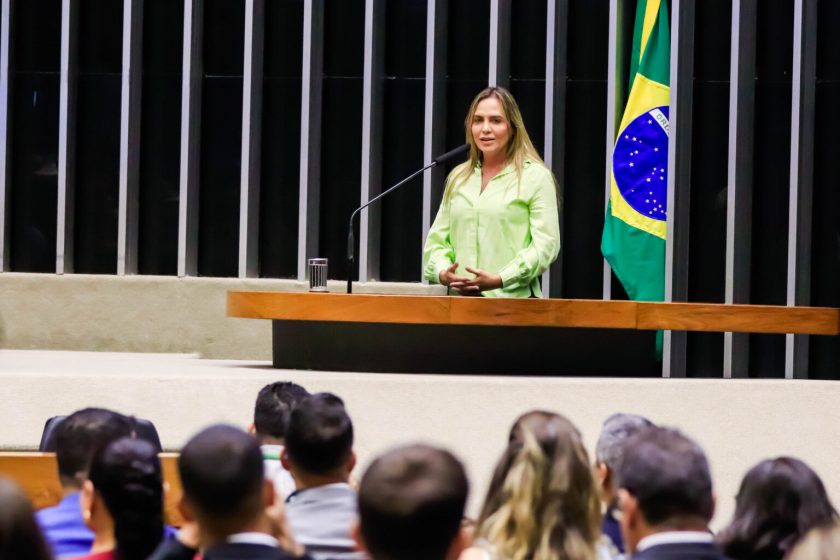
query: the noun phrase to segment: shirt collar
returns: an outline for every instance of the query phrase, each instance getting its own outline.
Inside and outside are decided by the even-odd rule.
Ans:
[[[268,546],[278,548],[279,546],[277,539],[265,533],[255,532],[244,532],[231,535],[226,538],[227,542],[233,544],[252,544]]]
[[[261,449],[264,459],[269,460],[279,460],[282,454],[284,449],[284,445],[273,445],[265,444],[261,445]]]
[[[636,548],[637,552],[656,546],[666,544],[708,543],[713,543],[713,537],[711,533],[700,531],[665,531],[650,535],[640,540]]]
[[[330,484],[295,490],[286,499],[286,503],[292,503],[299,499],[305,492],[310,498],[314,495],[319,495],[325,492],[330,493],[334,489],[350,490],[356,492],[350,484],[346,483],[330,483]]]

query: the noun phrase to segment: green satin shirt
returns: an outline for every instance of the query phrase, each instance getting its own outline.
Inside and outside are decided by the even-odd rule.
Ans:
[[[464,270],[468,266],[501,276],[503,283],[502,288],[483,292],[486,297],[529,297],[532,293],[541,297],[539,277],[559,255],[560,247],[559,217],[556,188],[552,174],[544,165],[526,161],[523,167],[521,183],[517,186],[517,174],[513,166],[509,165],[489,181],[483,194],[481,188],[482,177],[480,164],[469,178],[456,186],[452,185],[454,170],[447,179],[444,198],[427,238],[423,255],[424,275],[430,282],[439,283],[439,274],[455,262],[459,263],[457,274],[469,278],[473,276]]]

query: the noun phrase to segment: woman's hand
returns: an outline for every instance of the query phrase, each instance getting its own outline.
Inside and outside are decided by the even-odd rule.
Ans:
[[[448,268],[440,272],[439,277],[441,284],[447,286],[451,289],[467,295],[478,295],[478,288],[471,288],[467,291],[465,291],[466,284],[472,280],[465,277],[458,276],[456,272],[459,266],[457,262]]]
[[[489,273],[480,269],[474,269],[470,267],[466,267],[466,271],[476,276],[473,280],[468,280],[465,284],[465,289],[471,290],[474,289],[480,292],[497,289],[502,287],[503,283],[501,276]]]

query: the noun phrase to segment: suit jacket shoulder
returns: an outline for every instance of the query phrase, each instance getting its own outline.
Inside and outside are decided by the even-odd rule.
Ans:
[[[726,560],[726,558],[718,546],[713,543],[672,543],[653,546],[631,556],[631,560]]]
[[[279,548],[259,544],[243,543],[224,543],[206,550],[203,554],[203,560],[312,560],[309,556],[296,557]]]
[[[152,555],[147,560],[193,560],[198,550],[186,546],[176,539],[172,538],[162,542]]]

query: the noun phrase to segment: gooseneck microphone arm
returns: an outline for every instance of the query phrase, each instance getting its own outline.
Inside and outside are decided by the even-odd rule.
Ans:
[[[348,265],[347,294],[352,293],[352,276],[354,260],[354,247],[355,243],[353,230],[354,219],[365,208],[389,194],[410,181],[425,171],[462,154],[469,150],[469,144],[464,144],[432,160],[432,162],[400,181],[390,188],[371,199],[354,211],[349,218],[347,261]]]

